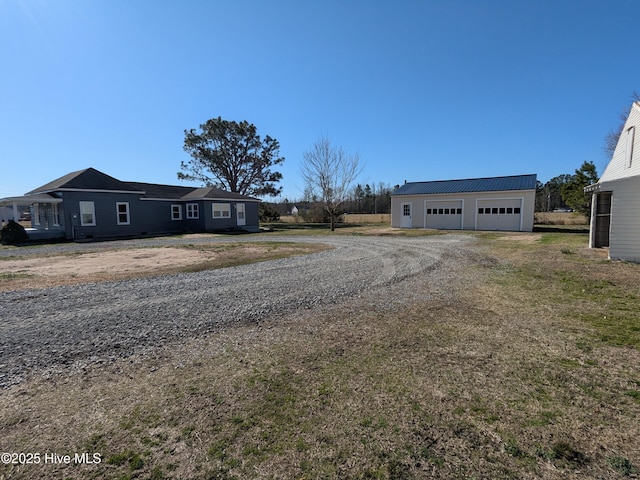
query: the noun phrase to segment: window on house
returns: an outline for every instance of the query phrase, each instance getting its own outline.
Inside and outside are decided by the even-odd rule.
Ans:
[[[81,226],[96,226],[95,209],[94,202],[90,201],[79,201],[80,214]]]
[[[511,207],[507,207],[507,214],[513,214],[513,208]]]
[[[492,207],[491,213],[494,214],[498,214],[498,208],[494,207],[493,209]]]
[[[214,219],[229,218],[231,217],[230,208],[230,204],[226,203],[213,203],[212,206],[212,215]]]
[[[428,215],[432,214],[432,209],[427,209],[427,213]]]
[[[187,204],[186,207],[186,215],[187,219],[198,219],[199,217],[199,205],[197,204]]]
[[[521,209],[519,208],[521,207],[515,207],[514,210],[514,214],[520,214]]]
[[[171,219],[174,220],[182,220],[182,206],[178,204],[172,204],[171,207]]]
[[[116,202],[117,216],[117,225],[129,225],[130,223],[129,206],[129,202]]]
[[[632,165],[634,142],[635,127],[630,127],[626,132],[626,140],[625,161],[626,168],[630,168]]]
[[[59,204],[55,203],[53,204],[52,205],[52,217],[53,225],[55,226],[59,226],[60,224]]]
[[[505,214],[506,213],[506,209],[505,207],[501,207],[499,210],[500,215],[501,214]]]
[[[480,207],[479,209],[478,207],[478,214],[484,214],[484,208]]]
[[[457,208],[456,210],[456,214],[460,215],[461,213],[462,215],[462,208]]]

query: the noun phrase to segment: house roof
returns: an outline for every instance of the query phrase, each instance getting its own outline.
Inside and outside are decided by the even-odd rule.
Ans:
[[[191,186],[181,186],[157,184],[139,182],[121,181],[92,168],[72,172],[27,193],[26,197],[38,194],[46,194],[50,192],[70,190],[101,191],[114,191],[138,193],[144,198],[155,199],[180,200],[232,200],[259,201],[259,199],[212,187],[199,188]]]
[[[138,191],[144,192],[143,197],[147,198],[164,199],[179,199],[193,191],[196,187],[167,185],[136,182],[126,182],[126,184]]]
[[[450,180],[446,180],[422,182],[410,182],[406,183],[393,192],[392,195],[413,195],[436,194],[463,193],[500,191],[529,190],[536,190],[537,181],[536,174],[529,174],[525,175],[494,177],[468,179]]]
[[[86,169],[72,172],[27,193],[27,195],[38,193],[45,193],[58,190],[98,190],[121,191],[140,191],[128,184],[103,173],[93,168]]]
[[[219,200],[219,199],[232,200],[259,201],[259,199],[233,192],[228,191],[213,187],[200,188],[192,189],[192,191],[181,198],[183,200],[195,200],[212,199]]]

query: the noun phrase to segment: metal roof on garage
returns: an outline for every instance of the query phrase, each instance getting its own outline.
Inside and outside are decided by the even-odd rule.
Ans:
[[[392,193],[392,195],[413,195],[436,194],[463,193],[502,191],[527,190],[536,190],[537,178],[536,174],[526,174],[528,175],[509,176],[467,179],[431,181],[425,182],[407,182]]]

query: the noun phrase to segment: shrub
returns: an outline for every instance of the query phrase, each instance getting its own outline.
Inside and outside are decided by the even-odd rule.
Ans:
[[[23,227],[11,219],[0,231],[0,242],[4,245],[13,245],[21,243],[27,242],[29,238],[24,227]]]
[[[264,203],[260,203],[259,210],[259,220],[262,222],[275,222],[280,220],[280,216],[279,212],[275,210],[275,209],[272,205],[262,202]]]

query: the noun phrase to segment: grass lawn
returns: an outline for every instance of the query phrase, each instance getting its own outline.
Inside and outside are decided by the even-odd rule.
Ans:
[[[477,233],[478,249],[474,264],[452,285],[432,285],[427,274],[411,280],[410,285],[393,285],[382,295],[367,295],[319,312],[302,312],[275,320],[268,326],[246,325],[173,346],[139,359],[120,362],[72,375],[33,380],[2,392],[0,399],[0,450],[12,452],[100,453],[101,464],[0,466],[0,478],[227,479],[262,478],[320,479],[503,478],[621,478],[640,475],[640,265],[607,261],[602,251],[587,249],[585,233],[539,232],[529,234]]]

